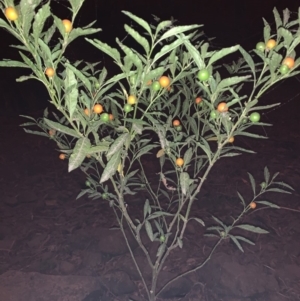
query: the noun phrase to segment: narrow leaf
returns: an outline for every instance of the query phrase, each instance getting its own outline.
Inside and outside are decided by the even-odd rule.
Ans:
[[[261,234],[265,234],[269,233],[269,232],[259,227],[256,227],[252,225],[246,224],[241,224],[243,225],[238,225],[234,227],[236,227],[244,230],[248,230],[247,231]]]
[[[147,55],[149,53],[150,49],[149,43],[148,42],[146,38],[142,37],[139,33],[129,26],[125,24],[124,26],[126,31],[133,39],[143,47]]]
[[[129,17],[142,27],[150,34],[150,36],[152,35],[151,28],[148,23],[144,20],[127,11],[124,11],[123,9],[122,13],[123,13]]]
[[[272,208],[279,209],[281,208],[277,205],[268,201],[256,201],[256,203],[262,204]]]
[[[111,156],[117,152],[118,152],[122,149],[124,145],[126,140],[130,137],[130,134],[128,133],[124,133],[116,139],[110,147],[109,152],[108,150],[106,157],[107,155],[108,160],[109,160]]]
[[[239,45],[238,45],[227,48],[223,48],[222,50],[218,51],[214,54],[212,56],[209,61],[207,66],[213,65],[212,64],[225,56],[230,54],[238,50],[239,49]]]
[[[189,31],[200,27],[203,25],[189,25],[185,26],[177,26],[170,29],[161,36],[157,42],[159,42],[170,37],[177,35],[186,31]]]
[[[180,175],[180,182],[181,190],[184,196],[185,195],[187,194],[190,183],[190,178],[188,173],[186,172],[182,172]]]
[[[248,174],[250,181],[252,189],[254,196],[256,193],[256,184],[253,176],[248,172]]]
[[[153,241],[154,239],[153,231],[152,228],[151,224],[147,219],[145,222],[145,226],[146,232],[150,240]]]
[[[81,135],[76,132],[76,131],[65,126],[59,123],[55,122],[52,121],[46,118],[44,118],[45,123],[51,128],[68,135],[73,136],[71,137],[81,138]]]
[[[84,160],[89,150],[91,145],[90,141],[87,137],[83,137],[83,138],[78,139],[73,150],[73,152],[70,156],[68,170],[70,172],[75,169],[79,167]]]
[[[69,63],[66,63],[66,67],[70,69],[83,83],[87,89],[91,92],[92,90],[91,84],[89,80],[84,74]]]
[[[237,240],[235,236],[231,235],[229,235],[229,236],[235,244],[240,250],[240,251],[244,252],[244,251],[238,240]]]
[[[101,176],[100,183],[102,183],[106,181],[116,173],[119,163],[120,165],[121,159],[121,149],[114,154],[108,162]]]
[[[77,106],[78,98],[77,80],[76,79],[73,71],[68,67],[67,66],[66,72],[66,76],[64,81],[65,91],[66,94],[65,95],[67,108],[69,112],[70,118],[72,118]]]

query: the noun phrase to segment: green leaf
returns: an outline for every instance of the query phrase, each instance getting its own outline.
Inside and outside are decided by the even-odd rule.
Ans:
[[[253,176],[248,171],[248,174],[251,185],[254,196],[256,192],[256,184]]]
[[[225,56],[230,54],[238,50],[239,49],[239,45],[234,46],[226,48],[221,49],[223,50],[218,51],[214,54],[213,54],[208,63],[207,67],[211,65],[215,62],[221,59]]]
[[[20,55],[24,61],[27,65],[28,66],[32,69],[35,74],[38,74],[39,72],[35,64],[25,55],[21,52],[19,52]]]
[[[284,39],[284,43],[283,41],[284,46],[288,49],[291,44],[294,40],[293,34],[288,30],[282,27],[278,30],[280,34]]]
[[[160,59],[162,57],[176,48],[184,42],[182,39],[178,39],[168,45],[163,46],[159,52],[154,56],[152,64],[153,63],[154,63]],[[165,68],[164,69],[165,71]]]
[[[115,48],[110,47],[109,45],[100,41],[96,39],[92,40],[88,38],[85,38],[86,40],[87,41],[100,50],[108,55],[113,58],[116,62],[121,63],[120,56],[120,55],[119,51]]]
[[[34,131],[24,128],[24,130],[27,134],[28,133],[41,136],[45,137],[49,137],[46,133],[37,131]]]
[[[197,146],[199,146],[206,154],[209,161],[210,163],[211,161],[211,152],[210,147],[207,141],[202,137],[200,137],[201,142],[197,142]]]
[[[51,14],[50,9],[50,1],[49,1],[38,10],[34,17],[34,20],[32,28],[33,32],[34,39],[35,41],[35,45],[37,46],[39,38],[40,38],[46,20],[50,15]]]
[[[156,34],[156,37],[159,32],[167,27],[170,27],[172,25],[172,21],[168,20],[167,21],[163,21],[159,23],[156,29],[155,36]]]
[[[261,234],[265,234],[269,233],[269,232],[259,227],[256,227],[252,225],[246,224],[243,224],[235,226],[236,227],[247,231]]]
[[[46,118],[43,118],[46,124],[51,128],[68,135],[73,136],[71,137],[81,138],[81,135],[76,132],[76,131],[65,126],[59,123],[55,122],[52,121]]]
[[[21,82],[31,79],[37,79],[37,77],[32,75],[30,76],[22,76],[16,79],[16,82]]]
[[[151,208],[149,202],[149,201],[147,198],[144,204],[144,208],[143,211],[144,215],[144,219],[146,218],[147,214],[150,215],[151,213]]]
[[[21,24],[23,36],[28,37],[31,28],[31,24],[33,19],[35,15],[35,8],[40,4],[41,0],[21,0],[20,4],[20,8],[22,19],[21,17],[22,24]]]
[[[121,148],[120,150],[114,153],[114,154],[108,162],[101,176],[100,180],[100,184],[106,181],[113,176],[116,172],[119,164],[120,164],[121,160]]]
[[[79,139],[78,139],[73,150],[73,152],[70,156],[69,161],[68,171],[70,172],[79,167],[84,160],[89,150],[91,145],[90,141],[87,137],[83,137]]]
[[[158,257],[163,256],[161,255],[165,252],[166,246],[166,245],[167,244],[164,243],[160,244],[160,245],[157,251],[156,257]]]
[[[200,51],[196,49],[195,46],[192,45],[189,40],[185,40],[184,43],[189,52],[198,68],[200,70],[205,68],[205,64],[204,61],[201,56],[199,52]]]
[[[103,30],[99,28],[85,28],[87,29],[79,28],[73,28],[68,37],[68,44],[69,44],[75,40],[77,38],[81,36],[85,36],[94,34],[99,32]]]
[[[229,235],[229,236],[235,244],[240,250],[240,251],[244,252],[244,251],[238,240],[237,240],[235,236],[231,235]]]
[[[70,118],[72,118],[77,106],[78,98],[77,80],[76,79],[73,71],[68,67],[66,69],[66,76],[64,81],[65,91],[66,104],[69,112]]]
[[[282,103],[277,103],[269,105],[261,106],[254,107],[248,110],[248,112],[260,110],[264,110],[272,108],[280,105]]]
[[[203,25],[189,25],[185,26],[177,26],[172,28],[167,31],[160,37],[156,43],[157,43],[163,40],[173,36],[179,35],[181,33],[195,29],[200,27]]]
[[[123,9],[122,13],[123,13],[129,17],[137,23],[147,31],[150,35],[151,36],[152,36],[152,32],[150,27],[148,23],[144,20],[127,11],[124,11]]]
[[[270,177],[270,173],[267,167],[267,165],[264,169],[264,179],[267,184],[269,183]]]
[[[221,81],[217,86],[216,91],[221,91],[225,89],[223,88],[227,88],[233,85],[235,85],[241,82],[243,82],[247,79],[251,77],[250,75],[246,76],[238,76],[227,78]]]
[[[56,30],[56,28],[57,28],[55,23],[53,23],[51,27],[44,33],[44,35],[43,39],[46,44],[50,44],[49,43],[53,36]]]
[[[154,241],[154,237],[152,228],[151,224],[147,219],[145,222],[145,226],[146,232],[148,236],[151,241]]]
[[[241,236],[239,236],[235,235],[235,238],[239,240],[241,240],[249,244],[254,245],[256,244],[254,243],[248,239]]]
[[[48,46],[43,40],[39,38],[38,41],[39,47],[40,45],[41,52],[39,51],[40,52],[42,57],[45,62],[51,62],[52,60],[51,56],[52,57],[50,48]]]
[[[168,216],[170,217],[175,215],[167,212],[157,211],[153,213],[149,216],[148,216],[147,220],[156,219],[158,217],[164,216]]]
[[[142,37],[139,33],[129,26],[125,24],[124,26],[126,31],[131,37],[143,47],[147,55],[150,51],[150,47],[148,42],[146,38]]]
[[[256,75],[255,68],[255,64],[251,56],[240,46],[239,49],[245,60],[250,68],[252,73],[255,79],[255,73]]]
[[[272,79],[273,80],[274,80],[276,75],[275,74],[282,60],[282,55],[275,52],[273,52],[269,63],[269,68],[271,73]]]
[[[270,38],[271,32],[271,28],[267,21],[263,18],[264,26],[263,32],[264,34],[264,38],[265,44]]]
[[[180,182],[181,190],[183,194],[183,195],[187,195],[188,189],[190,185],[190,178],[188,173],[187,172],[184,172],[180,173]]]
[[[282,25],[282,21],[277,9],[275,8],[274,7],[273,12],[274,15],[276,26],[277,31]]]
[[[71,70],[72,70],[75,75],[82,81],[87,89],[91,92],[92,90],[91,84],[89,80],[84,74],[69,63],[66,63],[65,66]]]
[[[122,150],[125,143],[129,138],[130,140],[130,134],[128,132],[121,134],[112,144],[110,147],[110,148],[106,155],[108,160],[110,160],[110,157],[117,152],[120,152]]]
[[[205,224],[203,220],[199,218],[193,217],[191,218],[190,219],[190,220],[194,220],[203,226],[205,226]]]
[[[8,25],[7,21],[6,23],[1,17],[0,20],[0,27],[4,28],[10,32],[12,34],[19,39],[18,35],[13,31],[15,30],[11,30],[13,29]]]
[[[139,71],[143,69],[143,65],[141,60],[140,59],[130,48],[125,45],[117,38],[116,37],[116,41],[120,47],[124,52],[127,56],[137,68],[138,70]]]
[[[262,204],[272,208],[279,209],[281,208],[277,205],[268,201],[256,201],[256,203]]]
[[[4,61],[0,61],[0,67],[13,67],[28,68],[32,68],[26,64],[22,62],[11,60],[2,60]]]
[[[225,154],[220,156],[220,158],[223,157],[232,157],[241,155],[241,153],[225,153]]]
[[[246,206],[243,196],[237,191],[238,196],[240,199],[245,209]]]
[[[214,216],[211,217],[219,224],[224,228],[222,229],[226,229],[227,228],[223,222],[216,217]]]
[[[268,137],[263,136],[251,133],[245,132],[241,132],[237,131],[236,133],[241,136],[247,136],[253,138],[264,139],[268,139]]]
[[[183,242],[181,238],[179,237],[177,237],[177,241],[179,248],[183,249],[182,248],[183,246]]]
[[[153,149],[158,147],[158,145],[152,144],[144,146],[142,149],[141,148],[134,158],[137,159],[142,156],[146,154],[150,154],[149,151]]]
[[[291,194],[291,192],[281,189],[277,188],[269,188],[265,191],[272,192],[277,192],[282,193]]]
[[[96,146],[94,146],[89,149],[87,154],[91,154],[105,152],[109,149],[109,143],[107,142],[101,142]]]
[[[102,86],[107,76],[107,70],[104,66],[103,69],[102,68],[100,75],[99,73],[98,82],[101,88],[101,86]]]
[[[186,166],[190,163],[193,153],[193,148],[191,147],[189,148],[188,148],[184,155],[184,166]]]
[[[165,68],[163,67],[159,67],[157,68],[152,70],[148,73],[145,76],[144,84],[145,82],[145,84],[149,81],[161,76],[165,70]]]
[[[272,184],[276,185],[283,186],[293,191],[294,191],[294,188],[287,184],[283,182],[274,182],[273,181],[279,173],[277,173],[272,177],[272,181],[273,183]]]

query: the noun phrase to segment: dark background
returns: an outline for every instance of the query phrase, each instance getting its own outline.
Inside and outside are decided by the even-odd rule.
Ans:
[[[288,8],[291,12],[292,17],[295,18],[300,4],[297,0],[232,0],[228,1],[214,0],[193,1],[189,0],[176,0],[168,1],[154,0],[150,1],[118,0],[101,1],[97,0],[86,0],[81,9],[75,22],[74,26],[82,27],[97,19],[95,27],[102,27],[102,31],[92,37],[114,46],[116,36],[121,40],[125,38],[124,43],[130,46],[131,38],[126,38],[126,33],[123,27],[124,23],[131,24],[132,20],[120,12],[126,10],[144,19],[150,23],[154,23],[152,14],[163,20],[173,17],[178,25],[203,24],[202,29],[208,37],[217,37],[211,44],[214,49],[240,44],[247,49],[252,49],[258,41],[263,40],[263,16],[269,23],[275,25],[272,11],[275,6],[281,14],[283,9]],[[2,114],[9,115],[26,114],[36,110],[40,110],[46,106],[47,94],[43,86],[33,80],[16,84],[15,78],[29,72],[24,69],[0,68],[0,84],[2,100],[6,109]],[[109,68],[110,63],[102,53],[80,38],[68,49],[67,56],[71,61],[82,59],[92,62],[101,60]],[[4,30],[0,29],[1,44],[0,51],[0,59],[6,58],[20,60],[17,50],[9,47],[9,45],[19,43]],[[60,18],[70,18],[72,14],[68,10],[68,1],[52,1],[52,11]],[[138,29],[138,25],[133,23],[134,27]]]

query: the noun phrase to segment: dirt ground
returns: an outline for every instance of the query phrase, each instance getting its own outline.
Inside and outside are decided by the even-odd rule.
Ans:
[[[120,232],[115,229],[116,224],[113,213],[106,202],[85,197],[76,200],[76,196],[84,186],[85,178],[79,169],[68,174],[66,161],[60,161],[53,142],[42,137],[26,134],[19,126],[25,120],[12,116],[1,116],[0,127],[1,144],[0,149],[0,216],[0,300],[13,301],[63,301],[146,300],[140,281]],[[251,172],[256,179],[263,181],[263,168],[267,165],[271,173],[280,172],[278,180],[286,182],[296,190],[291,195],[274,193],[266,195],[266,199],[283,208],[262,210],[260,205],[244,221],[261,227],[269,231],[267,235],[246,235],[255,242],[255,246],[243,244],[244,254],[232,242],[221,244],[205,267],[181,279],[161,295],[161,299],[192,301],[293,301],[300,300],[300,135],[299,131],[300,91],[300,78],[295,78],[281,85],[264,97],[263,103],[283,102],[281,106],[264,114],[262,120],[275,125],[261,129],[270,139],[258,140],[240,136],[235,141],[236,145],[253,149],[257,154],[245,154],[239,157],[224,159],[216,164],[201,192],[200,201],[195,204],[193,214],[203,219],[207,225],[212,225],[211,213],[224,220],[238,212],[240,206],[236,191],[242,192],[246,200],[250,201],[252,194],[247,172]],[[182,250],[175,250],[161,273],[160,284],[180,273],[196,266],[207,257],[215,240],[202,236],[205,229],[197,224],[190,223]],[[131,214],[139,211],[141,200],[136,196],[127,200]],[[151,275],[138,247],[134,252],[146,275]],[[155,165],[149,160],[147,167],[154,170]]]

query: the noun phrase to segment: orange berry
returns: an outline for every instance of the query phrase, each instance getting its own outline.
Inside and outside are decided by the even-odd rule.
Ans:
[[[235,139],[234,139],[233,135],[232,137],[230,137],[228,141],[229,143],[233,143]]]
[[[169,86],[170,84],[170,79],[166,76],[161,76],[159,80],[159,84],[160,82],[161,87],[165,88]]]
[[[185,161],[181,158],[177,158],[176,161],[176,165],[180,167],[183,166],[184,162]]]
[[[5,10],[5,15],[8,20],[13,21],[17,20],[18,18],[18,14],[15,8],[10,6],[11,7],[7,7]]]
[[[277,44],[276,40],[272,39],[271,39],[267,41],[266,46],[267,49],[273,49],[276,45]]]
[[[64,154],[60,154],[59,157],[59,159],[64,160],[66,157],[66,155]]]
[[[85,108],[84,111],[85,115],[90,116],[90,110],[87,108]]]
[[[198,97],[195,99],[195,103],[198,104],[202,102],[202,98],[200,97]]]
[[[287,57],[283,60],[282,65],[285,65],[289,67],[289,69],[293,68],[295,63],[295,60],[291,57]]]
[[[228,108],[226,103],[224,102],[222,102],[218,104],[217,108],[218,112],[224,112],[228,111]]]
[[[101,104],[97,104],[93,107],[93,111],[97,114],[101,114],[103,111],[103,106]]]
[[[67,19],[63,19],[65,20],[62,20],[62,22],[64,26],[66,33],[68,33],[72,30],[73,26],[71,21]]]
[[[133,95],[129,95],[127,101],[128,104],[133,105],[136,103],[136,97]]]
[[[257,205],[256,204],[255,202],[251,202],[249,206],[250,206],[251,209],[255,209]]]
[[[180,121],[178,120],[174,120],[173,123],[174,128],[175,127],[180,125]]]
[[[46,67],[45,73],[49,78],[53,77],[55,73],[55,71],[52,67],[48,67],[47,69]]]
[[[56,132],[54,129],[50,129],[48,133],[49,133],[50,136],[54,136]]]
[[[114,118],[115,117],[111,114],[109,114],[109,119],[111,122]]]

